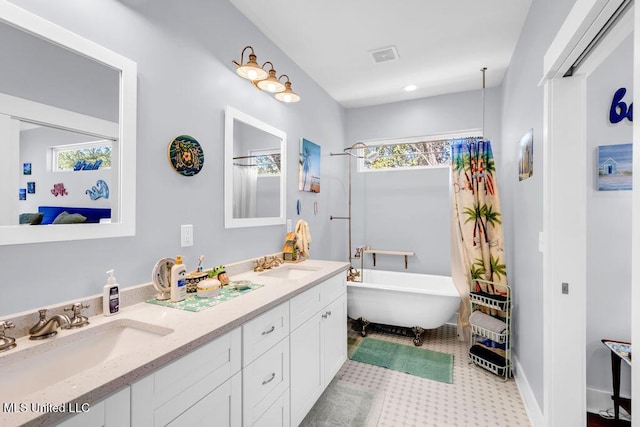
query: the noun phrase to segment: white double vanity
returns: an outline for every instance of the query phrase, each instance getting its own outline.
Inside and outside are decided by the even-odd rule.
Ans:
[[[11,384],[3,384],[3,399],[15,404],[14,409],[0,413],[0,426],[18,425],[105,426],[190,426],[205,425],[228,426],[295,426],[299,424],[346,360],[346,289],[343,272],[349,264],[341,262],[308,260],[298,264],[285,264],[260,274],[248,271],[231,276],[232,280],[250,280],[265,286],[197,313],[141,302],[124,308],[117,316],[92,316],[88,326],[74,330],[59,330],[57,337],[35,343],[24,337],[17,340],[18,346],[0,356],[0,364],[5,372],[11,372],[13,366],[7,360],[26,365],[25,371],[53,357],[64,358],[76,349],[86,362],[93,357],[90,348],[105,352],[99,341],[112,339],[108,331],[119,330],[118,340],[108,341],[115,353],[63,378],[55,378],[37,385],[39,378],[31,378],[32,390],[24,389],[24,395],[10,393]],[[57,343],[65,347],[56,357]],[[51,367],[59,364],[58,360],[51,359]],[[13,378],[16,385],[25,381]]]

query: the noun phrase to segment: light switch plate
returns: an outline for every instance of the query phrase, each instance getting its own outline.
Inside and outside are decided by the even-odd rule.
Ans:
[[[190,225],[181,225],[181,247],[184,247],[193,246],[193,225],[188,224]]]

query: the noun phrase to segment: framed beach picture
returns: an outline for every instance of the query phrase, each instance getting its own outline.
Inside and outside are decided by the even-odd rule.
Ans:
[[[35,194],[35,182],[27,182],[27,193],[30,194]]]
[[[320,170],[321,148],[320,146],[304,138],[301,138],[301,143],[299,165],[299,190],[316,193],[320,193]]]
[[[26,175],[31,175],[32,171],[32,165],[29,161],[29,163],[23,163],[23,174]]]
[[[520,144],[519,164],[518,162],[519,170],[519,182],[529,178],[533,175],[533,129],[531,129],[520,139],[519,146]]]
[[[605,191],[628,190],[632,190],[632,144],[625,144],[607,145],[598,147],[598,164],[597,187],[598,191]]]

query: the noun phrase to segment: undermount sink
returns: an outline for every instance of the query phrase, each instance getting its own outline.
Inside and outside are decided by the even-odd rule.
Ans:
[[[119,356],[148,348],[154,342],[173,332],[173,329],[128,319],[118,319],[104,324],[79,330],[65,336],[59,336],[22,350],[15,351],[0,358],[0,401],[16,401],[18,397],[44,388]]]
[[[283,279],[287,279],[291,280],[300,279],[321,269],[320,268],[305,266],[300,266],[289,264],[273,268],[260,273],[258,274],[261,276],[271,277],[275,277]]]

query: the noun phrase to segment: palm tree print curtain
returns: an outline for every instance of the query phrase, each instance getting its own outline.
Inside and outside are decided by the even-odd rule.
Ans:
[[[461,339],[467,339],[469,335],[469,324],[470,306],[468,298],[471,284],[479,289],[472,290],[492,293],[498,292],[492,286],[475,282],[475,278],[500,283],[507,283],[504,257],[503,236],[500,204],[495,173],[495,164],[490,141],[483,141],[476,138],[465,138],[452,141],[451,148],[452,200],[452,277],[462,299],[458,322],[458,331]]]

